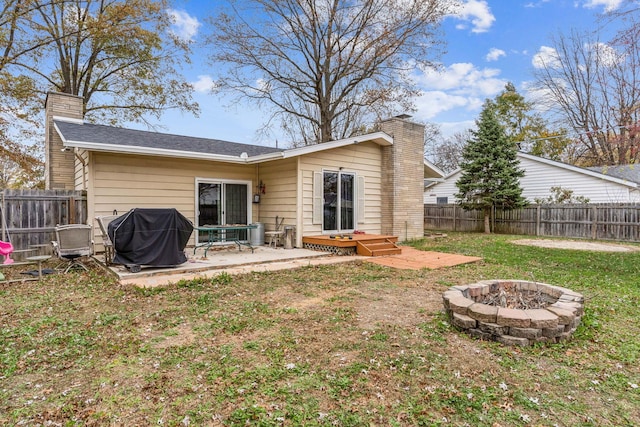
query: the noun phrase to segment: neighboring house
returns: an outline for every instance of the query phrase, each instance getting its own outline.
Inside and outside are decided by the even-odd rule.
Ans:
[[[529,201],[533,203],[536,198],[546,198],[550,196],[552,187],[560,187],[567,190],[572,190],[574,196],[582,196],[588,198],[591,203],[607,203],[640,202],[640,184],[636,181],[616,176],[612,173],[603,173],[546,159],[518,151],[517,155],[520,162],[520,166],[525,172],[525,176],[519,180],[523,191],[523,196]],[[424,203],[428,204],[441,203],[456,203],[455,193],[459,192],[455,184],[461,173],[460,168],[444,177],[443,182],[433,183],[427,186],[424,193]]]
[[[588,167],[588,169],[594,171],[617,178],[640,184],[640,164],[632,164],[630,165],[618,165],[610,166]]]
[[[369,234],[396,235],[402,240],[423,237],[423,180],[425,176],[441,176],[441,172],[423,159],[424,126],[407,121],[405,116],[382,121],[380,132],[300,148],[282,149],[83,123],[81,97],[49,92],[46,103],[46,188],[87,190],[88,217],[121,213],[137,207],[174,207],[198,226],[208,224],[263,223],[267,231],[273,230],[276,218],[284,218],[284,225],[296,226],[296,246],[301,246],[302,236],[363,231]]]

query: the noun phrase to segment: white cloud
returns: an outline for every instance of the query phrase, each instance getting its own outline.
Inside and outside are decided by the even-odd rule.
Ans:
[[[493,68],[480,69],[469,63],[455,63],[439,71],[428,69],[415,76],[416,82],[423,92],[416,101],[417,111],[417,116],[422,119],[429,120],[442,113],[452,110],[461,108],[467,111],[478,111],[482,106],[485,99],[493,97],[503,89],[507,81],[499,77],[500,70]]]
[[[545,87],[540,86],[533,81],[522,82],[522,87],[525,96],[528,101],[531,101],[536,111],[543,114],[548,114],[556,108],[555,97],[552,91]],[[557,78],[554,80],[559,87],[568,89],[565,81]]]
[[[475,103],[472,99],[459,95],[452,94],[441,91],[425,91],[415,101],[417,109],[416,116],[421,119],[431,119],[441,113],[457,108],[469,108],[470,105]]]
[[[187,41],[192,41],[197,33],[201,24],[196,17],[193,17],[184,11],[180,11],[175,9],[169,9],[167,12],[173,24],[171,32],[181,39]]]
[[[605,12],[610,12],[615,10],[619,8],[623,1],[624,0],[586,0],[583,7],[592,9],[597,8],[603,6]]]
[[[434,90],[451,91],[457,94],[466,94],[475,96],[486,97],[494,95],[504,88],[506,80],[498,78],[501,71],[495,68],[489,68],[479,69],[470,63],[455,63],[439,71],[429,69],[422,73],[417,77],[417,81],[421,88],[425,90]]]
[[[217,85],[209,75],[199,75],[197,81],[191,83],[195,91],[201,93],[209,93],[213,91],[217,88]]]
[[[524,8],[535,8],[540,7],[545,3],[549,2],[549,0],[541,0],[537,2],[532,2],[525,4]]]
[[[602,65],[606,67],[611,67],[624,61],[624,55],[618,53],[615,49],[608,45],[602,42],[598,42],[590,45],[589,47],[595,52],[598,62]]]
[[[453,136],[454,134],[464,132],[470,129],[476,129],[475,120],[464,120],[466,121],[452,122],[440,122],[438,123],[443,138],[447,138]]]
[[[493,61],[499,60],[498,59],[503,56],[506,56],[506,52],[503,50],[495,48],[491,48],[485,58],[488,62]]]
[[[560,62],[558,54],[555,48],[546,46],[541,46],[538,52],[533,56],[532,61],[532,65],[538,69],[547,67],[550,68],[555,68],[559,66]]]
[[[453,16],[465,22],[457,25],[456,28],[461,29],[466,29],[469,21],[472,25],[472,32],[477,33],[487,32],[494,22],[496,17],[492,14],[487,2],[484,0],[467,0],[462,5],[460,11]]]

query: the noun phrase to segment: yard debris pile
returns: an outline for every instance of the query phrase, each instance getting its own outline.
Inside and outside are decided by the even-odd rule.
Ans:
[[[539,290],[536,291],[502,288],[483,296],[475,302],[498,307],[523,310],[544,308],[555,301],[549,301],[549,295]]]

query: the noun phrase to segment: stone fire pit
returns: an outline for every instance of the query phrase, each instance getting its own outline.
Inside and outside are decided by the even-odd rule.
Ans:
[[[566,288],[537,282],[513,280],[488,280],[472,284],[450,287],[443,295],[444,306],[452,324],[457,328],[481,339],[497,341],[506,345],[527,346],[534,343],[554,343],[569,339],[580,323],[580,319],[584,312],[584,296]]]

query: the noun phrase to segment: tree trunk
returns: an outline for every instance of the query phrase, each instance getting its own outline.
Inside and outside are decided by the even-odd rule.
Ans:
[[[490,210],[485,209],[484,212],[484,231],[486,234],[490,234],[491,233],[490,224]]]

